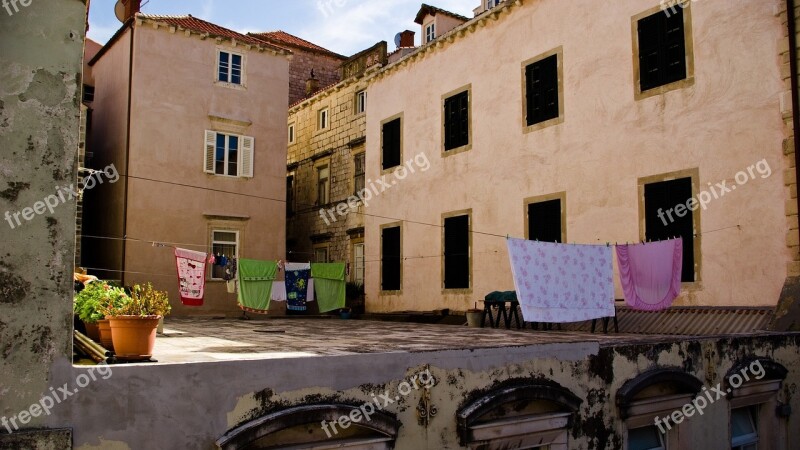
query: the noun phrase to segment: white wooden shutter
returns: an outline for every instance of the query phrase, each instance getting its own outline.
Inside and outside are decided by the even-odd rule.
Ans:
[[[254,160],[254,138],[247,136],[241,136],[241,160],[239,176],[251,178],[254,176],[253,164]]]
[[[215,161],[216,139],[216,132],[207,130],[205,132],[204,167],[204,172],[214,174],[215,172]]]

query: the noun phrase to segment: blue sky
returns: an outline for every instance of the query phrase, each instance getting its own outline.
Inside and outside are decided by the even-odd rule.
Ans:
[[[423,2],[467,16],[472,18],[472,11],[483,0],[236,0],[143,0],[143,12],[148,14],[179,15],[189,14],[239,32],[273,31],[280,29],[308,40],[338,53],[349,56],[382,40],[387,40],[390,52],[395,48],[393,41],[395,34],[406,29],[415,30],[419,44],[420,27],[412,21]],[[89,37],[103,44],[111,37],[121,25],[114,15],[115,0],[91,0]]]

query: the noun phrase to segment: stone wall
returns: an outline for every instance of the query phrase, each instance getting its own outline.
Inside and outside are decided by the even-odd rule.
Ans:
[[[291,48],[293,55],[289,68],[290,74],[289,104],[290,106],[307,97],[306,92],[306,82],[310,77],[312,68],[314,71],[315,77],[319,82],[319,86],[323,88],[334,84],[340,81],[339,66],[344,59],[331,55],[308,51],[296,48]]]

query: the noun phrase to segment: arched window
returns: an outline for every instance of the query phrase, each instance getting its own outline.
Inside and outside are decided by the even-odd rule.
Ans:
[[[244,424],[229,431],[216,442],[220,449],[228,450],[307,449],[324,449],[345,448],[351,450],[370,450],[393,449],[400,423],[387,414],[373,409],[372,404],[368,403],[360,407],[340,404],[324,404],[293,407],[272,413]]]
[[[730,441],[732,450],[748,450],[760,448],[779,448],[780,437],[785,436],[786,418],[790,412],[779,398],[782,383],[788,372],[784,366],[767,358],[747,358],[735,364],[726,374],[724,380],[730,403]]]
[[[571,392],[555,383],[546,384],[542,383],[511,386],[494,390],[472,401],[458,411],[457,415],[458,429],[462,445],[472,450],[515,449],[533,449],[566,450],[568,446],[568,430],[573,416],[583,401]]]
[[[701,390],[703,382],[677,368],[658,368],[644,373],[626,382],[617,392],[616,401],[619,408],[621,417],[625,422],[625,450],[663,450],[668,448],[692,448],[687,438],[690,433],[680,433],[680,425],[685,419],[683,408],[690,403]]]

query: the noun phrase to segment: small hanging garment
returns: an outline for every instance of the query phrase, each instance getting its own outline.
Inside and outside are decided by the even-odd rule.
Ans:
[[[346,286],[345,279],[346,265],[343,263],[315,263],[311,265],[311,274],[314,279],[316,300],[318,302],[319,310],[322,313],[344,308],[346,297]]]
[[[238,259],[238,271],[239,283],[238,299],[239,305],[242,310],[259,314],[267,314],[269,309],[272,285],[276,275],[277,269],[277,261],[263,261],[247,259]]]
[[[618,245],[616,251],[619,265],[620,277],[626,303],[632,309],[647,311],[657,311],[669,308],[680,293],[681,286],[683,259],[683,244],[681,238],[666,241],[629,245]]]
[[[508,239],[507,243],[514,281],[524,320],[528,322],[562,323],[583,321],[615,316],[614,297],[612,251],[611,246],[585,245],[573,245],[539,242],[520,239]]]
[[[206,263],[208,255],[204,253],[188,250],[176,248],[175,253],[179,283],[179,290],[182,303],[187,306],[202,306],[204,298],[205,272]]]

